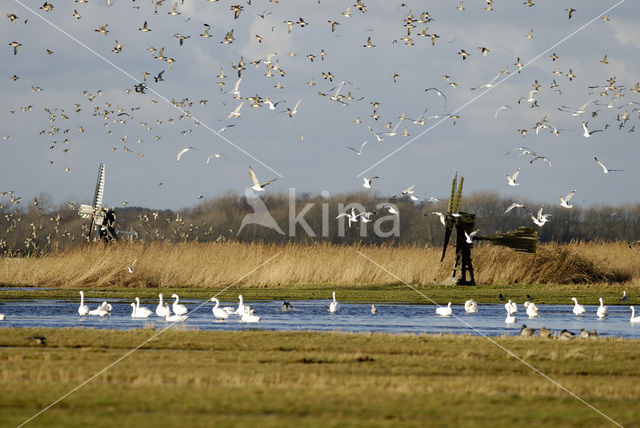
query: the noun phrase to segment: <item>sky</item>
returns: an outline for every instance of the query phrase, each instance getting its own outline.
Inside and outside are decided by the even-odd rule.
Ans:
[[[445,197],[455,170],[465,176],[465,193],[487,189],[509,198],[559,203],[559,196],[577,190],[573,202],[580,206],[638,202],[640,144],[634,127],[639,121],[640,94],[631,91],[640,79],[640,39],[636,38],[640,3],[629,1],[539,1],[531,8],[521,2],[497,1],[489,12],[484,1],[452,1],[366,1],[364,13],[351,1],[228,1],[186,0],[177,4],[178,15],[170,15],[174,2],[155,3],[141,0],[89,0],[85,3],[54,0],[52,11],[40,10],[41,2],[2,0],[4,14],[17,14],[16,23],[4,16],[0,30],[5,47],[1,50],[0,191],[13,191],[26,202],[45,192],[57,201],[91,202],[99,163],[106,163],[105,204],[177,210],[226,193],[242,195],[250,183],[248,167],[252,166],[261,182],[276,178],[266,192],[342,193],[362,190],[363,177],[378,176],[371,191],[391,196],[412,185],[420,198]],[[283,101],[275,109],[250,107],[249,96]],[[231,64],[245,61],[237,99],[230,93],[239,77]],[[509,150],[523,145],[552,162],[532,161],[533,156]],[[398,131],[379,142],[371,132],[391,132],[384,124],[390,122]],[[265,61],[272,52],[271,63],[285,74],[269,77]],[[405,43],[407,17],[411,12],[413,46]],[[149,72],[144,95],[133,91],[145,72]],[[346,82],[338,93],[354,99],[330,100],[339,82]],[[517,186],[508,186],[506,176],[520,169]],[[175,60],[171,68],[166,61],[154,58],[164,46],[164,55]],[[585,139],[581,121],[588,121],[588,130],[602,130]],[[604,174],[594,155],[609,168],[625,170]],[[541,85],[532,102],[526,100],[536,81]],[[565,110],[576,109],[589,101],[584,113],[575,116]],[[240,118],[226,117],[243,101]],[[228,44],[220,43],[232,28],[235,40]],[[300,22],[300,17],[307,25],[294,24],[290,34],[284,21]],[[366,141],[361,156],[346,147],[358,148]],[[206,24],[210,25],[211,38],[202,38]],[[438,34],[434,43],[420,34]],[[151,32],[138,31],[146,20]],[[243,6],[236,20],[233,5]],[[12,41],[22,44],[14,56]],[[472,90],[496,78],[490,87]],[[94,31],[107,23],[107,34]],[[326,72],[335,76],[332,82],[322,77]],[[286,113],[300,100],[293,116]],[[123,46],[119,53],[113,52],[117,41]],[[462,49],[470,54],[464,61],[459,53]],[[438,88],[445,98],[425,88]],[[536,135],[536,122],[546,125]],[[181,47],[177,35],[188,36]],[[329,20],[339,22],[332,33]],[[163,71],[163,82],[152,79]],[[425,125],[413,122],[424,115]],[[577,9],[569,19],[567,8]],[[373,103],[379,103],[375,121]],[[192,148],[176,160],[179,151]],[[223,156],[206,161],[215,152]],[[375,47],[365,48],[369,37]],[[490,49],[485,57],[478,47]],[[524,66],[518,74],[518,58]],[[227,77],[218,78],[221,67]]]

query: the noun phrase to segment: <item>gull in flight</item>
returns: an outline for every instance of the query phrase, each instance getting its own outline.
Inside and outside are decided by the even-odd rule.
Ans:
[[[601,129],[589,131],[587,127],[588,123],[589,122],[583,121],[582,122],[582,127],[584,131],[583,135],[586,139],[587,138],[591,137],[591,135],[598,132],[602,132],[603,130]]]
[[[572,190],[564,199],[561,195],[560,198],[560,205],[565,208],[571,209],[573,206],[572,204],[569,204],[570,199],[573,197],[576,192],[576,190]]]
[[[478,230],[474,230],[476,231],[472,231],[469,235],[466,231],[464,232],[465,236],[466,242],[470,244],[473,242],[475,235],[480,231]]]
[[[134,259],[134,260],[130,266],[126,266],[126,268],[131,275],[133,272],[134,267],[137,261],[137,259]]]
[[[350,147],[348,146],[347,148],[354,151],[358,156],[362,155],[362,152],[364,147],[367,143],[367,141],[366,141],[361,145],[359,150],[354,149],[356,148]]]
[[[434,87],[430,88],[425,89],[425,91],[430,91],[432,90],[436,92],[438,96],[439,96],[443,97],[444,101],[444,108],[446,108],[446,105],[447,101],[446,97],[441,91]]]
[[[595,162],[603,168],[603,169],[604,174],[607,174],[611,172],[621,172],[625,170],[617,169],[608,169],[598,158],[594,156]]]
[[[253,186],[250,188],[256,191],[261,192],[265,191],[265,187],[270,184],[276,181],[278,179],[273,179],[268,181],[261,184],[257,178],[251,166],[249,166],[249,173]]]
[[[241,116],[240,110],[244,103],[244,101],[242,101],[235,109],[234,111],[230,112],[230,114],[224,119],[232,118],[230,117],[235,117],[237,118]]]
[[[384,204],[380,206],[383,208],[387,208],[389,213],[393,215],[399,215],[399,212],[394,205],[390,204]]]
[[[471,90],[475,90],[485,88],[491,88],[493,85],[494,87],[493,82],[500,77],[501,73],[498,73],[497,75],[488,82],[478,87],[470,88]]]
[[[532,164],[535,161],[540,159],[549,164],[549,167],[552,167],[551,162],[548,158],[544,156],[537,155],[528,163]]]
[[[194,147],[190,146],[188,146],[179,151],[177,155],[176,162],[179,162],[183,154],[190,150],[198,150]]]
[[[441,212],[433,212],[430,214],[437,215],[438,215],[441,223],[442,223],[443,226],[446,226],[446,220],[445,215]]]
[[[363,187],[367,189],[371,189],[372,188],[371,185],[373,180],[379,178],[379,176],[375,176],[370,178],[364,177],[363,180],[364,180]]]
[[[507,213],[515,208],[520,208],[525,207],[524,205],[516,202],[515,202],[508,206],[504,212],[504,214],[508,214]]]
[[[413,194],[414,192],[413,187],[414,189],[415,185],[411,185],[410,187],[402,191],[401,190],[401,195],[404,196],[414,195]]]
[[[536,93],[540,92],[536,89],[532,89],[528,94],[528,96],[527,98],[523,97],[520,97],[517,102],[519,104],[520,104],[522,100],[526,100],[529,103],[533,103],[537,100],[533,97]]]
[[[593,101],[590,98],[587,102],[577,109],[573,109],[569,107],[562,105],[562,106],[558,108],[558,110],[571,113],[572,117],[577,117],[581,115],[586,111],[586,107]]]
[[[544,210],[544,204],[538,211],[537,216],[534,217],[530,212],[530,217],[533,222],[538,226],[541,227],[548,221],[550,221],[549,216],[551,216],[551,214],[542,214],[543,208]]]
[[[212,154],[207,158],[206,164],[209,164],[211,160],[212,159],[216,158],[225,157],[226,159],[226,157],[223,153],[219,152]]]
[[[520,170],[521,169],[519,169],[515,171],[511,177],[509,174],[506,174],[507,179],[508,181],[508,185],[513,186],[517,186],[520,184],[515,182],[519,174]]]
[[[268,105],[270,110],[275,110],[277,105],[284,102],[284,103],[288,102],[286,100],[278,101],[274,103],[267,97],[263,102],[263,104],[267,104]]]
[[[379,135],[385,135],[384,133],[380,134],[378,134],[374,131],[373,130],[369,125],[368,127],[369,131],[375,136],[378,141],[378,142],[382,142],[384,138]]]
[[[340,214],[335,218],[338,219],[342,217],[347,217],[349,223],[349,227],[351,227],[351,223],[353,222],[357,222],[358,220],[359,215],[356,215],[354,207],[352,207],[350,213],[346,212]]]
[[[297,113],[297,109],[302,100],[301,99],[297,101],[293,109],[291,109],[287,108],[286,112],[290,115],[288,116],[291,117]]]
[[[371,215],[375,215],[378,213],[375,211],[371,212],[367,212],[359,214],[356,217],[356,219],[361,218],[361,220],[364,224],[365,223],[371,222],[370,217]]]
[[[494,119],[497,119],[499,112],[503,110],[508,108],[509,109],[514,110],[508,105],[502,105],[504,106],[500,106],[496,111],[494,117]]]

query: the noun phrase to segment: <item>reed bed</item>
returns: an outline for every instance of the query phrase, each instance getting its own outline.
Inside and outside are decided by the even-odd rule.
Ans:
[[[338,245],[325,243],[277,245],[273,244],[229,242],[221,243],[201,243],[191,242],[176,244],[154,242],[148,243],[105,245],[99,244],[87,245],[34,257],[0,259],[0,283],[13,285],[63,288],[174,287],[214,288],[234,283],[238,286],[269,288],[315,285],[365,286],[407,283],[428,286],[449,276],[453,262],[454,248],[449,249],[444,262],[440,263],[441,248],[407,245],[394,246]],[[490,285],[537,284],[585,284],[624,283],[636,285],[640,283],[640,255],[621,242],[575,242],[567,244],[541,244],[536,255],[519,254],[509,249],[483,245],[471,250],[478,283]],[[125,268],[137,259],[132,275]],[[372,261],[387,269],[392,275],[377,266]],[[263,267],[259,266],[271,258]]]

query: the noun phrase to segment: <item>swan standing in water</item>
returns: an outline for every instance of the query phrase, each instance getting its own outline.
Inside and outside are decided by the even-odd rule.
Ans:
[[[245,312],[245,306],[243,302],[243,296],[241,295],[238,296],[239,301],[237,309],[235,310],[235,314],[242,316]]]
[[[213,297],[211,299],[212,302],[216,302],[212,310],[213,316],[217,319],[227,319],[229,315],[225,310],[219,307],[220,302],[217,298]]]
[[[164,318],[166,315],[166,308],[163,299],[163,294],[161,293],[157,296],[159,296],[159,303],[156,308],[155,314],[159,317]]]
[[[169,322],[177,322],[184,321],[188,319],[188,316],[175,314],[172,315],[168,305],[165,303],[166,312],[165,316],[165,320]]]
[[[329,306],[329,312],[332,313],[336,313],[338,310],[338,303],[336,299],[336,293],[337,292],[333,291],[333,299]]]
[[[183,305],[179,303],[179,297],[178,295],[174,293],[171,297],[175,299],[174,303],[172,304],[172,308],[173,312],[177,315],[183,315],[187,313],[188,309]]]
[[[464,306],[465,310],[465,312],[470,313],[477,313],[478,311],[478,307],[477,302],[471,299],[466,301]]]
[[[516,313],[517,313],[517,304],[510,299],[509,299],[507,303],[505,304],[505,308],[508,314],[510,315]]]
[[[451,306],[451,302],[449,302],[447,306],[440,307],[436,308],[436,312],[439,316],[443,317],[447,317],[451,316],[452,312]]]
[[[600,297],[599,299],[600,305],[597,310],[597,317],[600,319],[602,319],[608,316],[608,311],[606,306],[604,306],[603,302],[603,298]]]
[[[577,298],[573,297],[572,296],[571,300],[574,301],[573,313],[577,316],[583,316],[586,311],[583,305],[578,304]]]
[[[532,302],[526,301],[524,305],[526,309],[526,313],[529,318],[534,318],[538,317],[539,313],[538,307]]]
[[[635,310],[634,306],[630,306],[630,308],[632,312],[630,320],[631,323],[639,323],[640,321],[640,316],[635,316]]]
[[[130,305],[132,308],[131,318],[148,318],[151,312],[149,310],[148,314],[147,312],[139,311],[136,305],[136,303],[131,303]]]
[[[80,316],[84,316],[88,315],[89,311],[88,305],[84,304],[84,292],[82,291],[79,292],[81,299],[80,305],[78,309],[78,313]]]

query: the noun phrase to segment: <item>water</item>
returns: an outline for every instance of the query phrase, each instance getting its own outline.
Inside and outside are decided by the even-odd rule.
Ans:
[[[280,331],[330,331],[408,333],[445,333],[495,336],[518,334],[522,324],[535,328],[545,327],[554,330],[568,329],[578,334],[581,328],[597,330],[601,336],[640,339],[640,326],[629,323],[630,309],[626,306],[608,306],[609,317],[600,321],[595,316],[597,306],[585,306],[588,314],[580,318],[573,315],[571,305],[539,305],[540,317],[535,319],[527,319],[523,306],[519,305],[516,323],[511,325],[504,324],[506,313],[503,304],[479,304],[479,311],[475,314],[466,314],[462,305],[452,306],[454,316],[443,318],[435,315],[435,305],[412,305],[388,303],[376,304],[378,315],[371,315],[371,304],[341,302],[338,314],[330,314],[323,309],[328,300],[304,301],[291,301],[295,311],[283,312],[281,308],[282,301],[267,301],[247,302],[261,318],[260,323],[242,323],[238,316],[232,315],[225,321],[216,321],[211,312],[214,303],[209,302],[194,311],[201,301],[180,299],[192,311],[187,321],[176,325],[201,330],[234,330],[257,329]],[[113,309],[110,317],[103,318],[92,316],[79,317],[77,313],[78,303],[61,300],[11,301],[0,304],[0,312],[6,314],[6,320],[0,322],[0,327],[55,327],[113,329],[126,330],[148,327],[163,328],[169,324],[154,314],[146,319],[131,319],[130,300],[110,299]],[[90,298],[85,300],[90,309],[96,308],[103,300]],[[158,301],[142,302],[142,305],[154,311]],[[221,306],[238,306],[235,302],[221,302]]]

